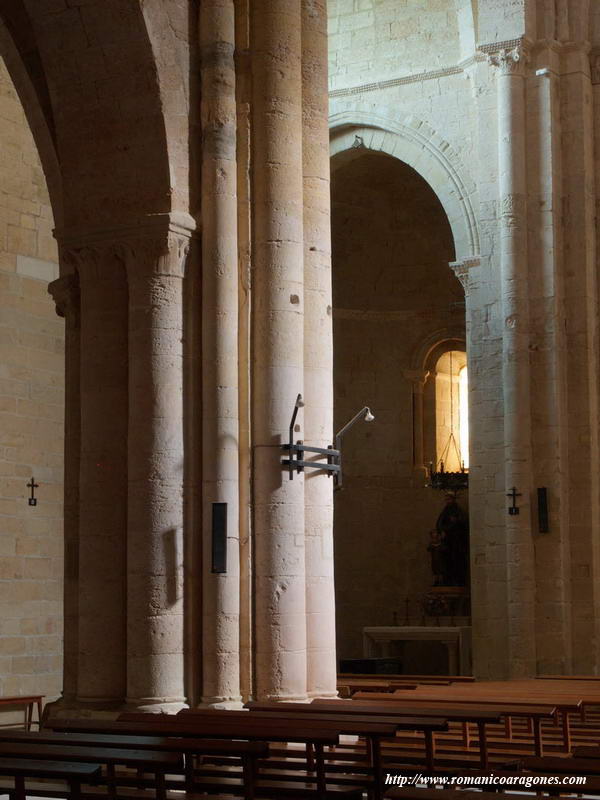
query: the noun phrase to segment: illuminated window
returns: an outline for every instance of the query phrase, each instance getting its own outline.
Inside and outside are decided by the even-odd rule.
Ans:
[[[466,363],[466,355],[465,351],[451,350],[442,354],[437,361],[435,369],[436,467],[438,469],[443,465],[443,469],[448,472],[458,472],[462,467],[467,468],[469,464],[468,455],[468,377]]]

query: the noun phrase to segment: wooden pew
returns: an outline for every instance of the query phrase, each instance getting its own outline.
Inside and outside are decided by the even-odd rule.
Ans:
[[[324,798],[332,793],[344,798],[360,797],[361,789],[352,787],[333,787],[328,789],[326,785],[323,752],[325,746],[338,744],[340,733],[334,729],[312,726],[307,723],[302,727],[294,726],[284,721],[267,722],[258,719],[253,721],[248,713],[244,712],[245,720],[224,719],[184,721],[174,715],[152,714],[143,714],[145,721],[53,720],[51,724],[54,730],[85,733],[110,733],[136,735],[147,735],[204,739],[243,739],[254,741],[293,742],[312,745],[315,753],[316,793],[319,798]],[[271,796],[282,796],[285,787],[262,786],[261,795],[269,792]],[[307,782],[305,790],[305,795],[316,794]],[[226,784],[228,794],[233,787]],[[301,787],[297,786],[297,794],[301,795]],[[236,712],[222,712],[222,715],[229,715]],[[258,774],[257,785],[262,780]],[[211,790],[219,790],[215,785]]]
[[[530,721],[534,737],[534,749],[537,756],[543,756],[543,744],[541,724],[544,719],[556,720],[557,706],[547,702],[538,702],[534,705],[520,698],[515,701],[511,698],[504,700],[498,696],[493,697],[453,693],[448,695],[416,692],[401,692],[392,694],[356,693],[352,700],[372,700],[405,704],[411,708],[411,713],[419,714],[418,709],[424,704],[436,709],[439,714],[444,714],[447,707],[462,708],[466,707],[487,709],[507,719],[506,734],[508,739],[512,739],[512,731],[510,721],[512,717],[522,717]],[[565,747],[570,745],[570,734],[567,715],[563,732]]]
[[[369,765],[373,773],[375,798],[382,798],[381,777],[381,739],[394,737],[396,732],[401,725],[394,720],[383,720],[378,717],[371,718],[362,714],[341,717],[327,713],[306,715],[294,709],[289,709],[288,704],[281,704],[280,709],[275,711],[259,711],[250,715],[245,711],[222,711],[210,709],[184,709],[177,714],[178,718],[189,720],[216,720],[225,716],[230,720],[236,720],[245,725],[248,717],[270,725],[275,721],[288,725],[291,731],[298,726],[306,726],[325,731],[333,731],[340,735],[357,735],[365,738],[369,757]],[[429,722],[423,723],[429,728]]]
[[[0,697],[0,711],[8,711],[13,708],[24,708],[24,729],[30,730],[33,723],[33,714],[34,708],[37,708],[38,716],[37,724],[40,729],[42,725],[42,711],[44,695],[32,695],[28,696],[10,696]],[[3,723],[0,727],[12,727],[13,723]]]
[[[166,772],[183,771],[183,756],[175,752],[162,752],[151,750],[104,748],[93,746],[75,746],[66,743],[54,744],[43,744],[32,740],[28,742],[18,742],[0,741],[0,759],[12,758],[23,759],[33,759],[37,761],[56,761],[70,763],[97,763],[105,766],[107,781],[111,796],[115,798],[117,781],[115,766],[128,766],[154,774],[154,783],[157,800],[166,800],[165,777]]]
[[[5,759],[0,757],[0,776],[12,778],[14,782],[14,790],[8,790],[14,800],[27,800],[26,793],[25,781],[33,778],[66,781],[67,787],[62,795],[70,800],[81,800],[81,783],[94,783],[101,777],[101,764],[89,763],[73,763],[13,758]],[[56,789],[54,785],[49,785],[48,789]]]
[[[130,748],[134,751],[155,751],[182,755],[185,760],[185,778],[187,791],[193,791],[193,758],[198,757],[226,757],[240,760],[245,789],[244,796],[247,800],[253,800],[257,760],[269,756],[269,748],[267,742],[253,741],[231,741],[223,740],[170,738],[162,736],[141,736],[89,733],[67,733],[43,731],[39,733],[19,731],[7,732],[0,732],[0,750],[5,742],[40,744],[71,747],[79,746],[104,748]],[[151,768],[145,769],[142,758],[136,765],[145,772],[152,772]]]
[[[476,682],[467,686],[453,685],[446,687],[420,687],[408,693],[423,700],[450,702],[454,701],[493,704],[509,703],[514,706],[536,705],[559,711],[562,719],[563,743],[566,752],[570,752],[571,744],[569,714],[580,711],[588,698],[600,700],[600,691],[597,687],[593,692],[589,691],[583,694],[584,687],[575,690],[568,685],[543,683],[532,679],[525,680],[497,681]],[[507,725],[507,734],[510,739],[510,726]]]
[[[426,766],[430,769],[434,769],[435,753],[435,745],[433,735],[435,731],[446,731],[448,727],[447,721],[443,718],[410,717],[403,714],[373,714],[363,709],[347,709],[341,715],[335,707],[323,709],[314,704],[267,702],[250,702],[245,705],[255,715],[259,713],[295,715],[300,719],[308,714],[311,720],[324,718],[324,715],[340,724],[350,721],[374,721],[387,722],[395,725],[397,731],[419,731],[424,734],[425,744],[425,756]]]
[[[478,729],[481,766],[486,769],[489,765],[489,753],[488,749],[486,725],[500,722],[503,714],[497,709],[492,708],[480,709],[471,704],[464,704],[410,703],[400,699],[395,695],[367,693],[363,695],[359,693],[349,701],[335,700],[313,701],[312,705],[321,708],[330,708],[332,704],[343,704],[350,708],[355,704],[359,704],[364,711],[368,705],[369,713],[377,713],[377,707],[381,709],[379,713],[390,714],[393,709],[394,713],[399,713],[409,716],[443,717],[450,721],[455,721],[463,723],[463,740],[466,748],[470,746],[470,737],[467,724],[475,724]],[[339,712],[343,711],[340,706]]]

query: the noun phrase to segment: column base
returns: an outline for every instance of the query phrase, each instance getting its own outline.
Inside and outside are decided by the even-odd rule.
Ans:
[[[194,707],[199,709],[206,708],[229,710],[239,710],[243,708],[243,704],[241,696],[234,698],[203,697],[199,703]]]
[[[127,698],[125,706],[125,710],[130,711],[137,711],[146,713],[165,714],[175,714],[182,709],[189,708],[189,704],[183,699],[176,698],[174,699],[168,698],[164,699],[158,698]]]
[[[337,690],[332,692],[309,692],[308,697],[309,701],[316,700],[324,700],[341,699]]]
[[[57,700],[46,705],[43,717],[44,721],[51,719],[75,719],[82,718],[103,720],[115,720],[126,708],[122,699],[105,699],[96,701],[91,699],[71,698],[62,697]]]

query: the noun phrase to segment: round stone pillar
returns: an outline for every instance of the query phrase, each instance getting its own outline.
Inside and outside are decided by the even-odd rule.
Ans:
[[[303,275],[303,211],[301,33],[300,0],[255,0],[252,4],[252,56],[254,148],[253,182],[254,202],[253,341],[253,417],[254,451],[253,470],[254,502],[255,672],[256,696],[260,699],[306,699],[306,644],[304,516],[304,482],[302,474],[290,480],[281,467],[281,444],[287,440],[287,432],[297,395],[303,392],[303,316],[304,298]]]
[[[81,319],[80,338],[80,398],[81,442],[79,488],[79,555],[78,646],[79,650],[77,699],[83,704],[96,703],[121,704],[125,695],[125,580],[127,513],[127,288],[125,268],[113,247],[100,245],[74,250],[79,274]]]
[[[302,80],[304,217],[304,333],[305,441],[308,445],[325,448],[333,442],[333,353],[328,111],[327,58],[327,14],[325,0],[302,3]],[[309,697],[337,697],[333,539],[333,478],[325,473],[310,471],[305,474],[306,618],[307,634],[307,688]]]
[[[125,246],[129,292],[129,398],[127,588],[127,702],[134,707],[149,710],[174,710],[184,705],[183,548],[183,339],[182,281],[189,237],[171,233],[134,241]]]
[[[77,695],[79,639],[79,584],[79,486],[81,429],[80,418],[80,306],[78,274],[71,272],[50,283],[48,289],[55,302],[57,314],[65,319],[65,407],[64,468],[64,573],[63,598],[64,607],[63,658],[63,698],[67,701],[74,701]],[[71,269],[75,266],[67,253],[62,252],[61,261],[68,262]]]
[[[203,527],[202,624],[203,637],[202,666],[203,675],[202,704],[228,706],[240,704],[240,654],[239,483],[238,343],[238,292],[236,114],[234,49],[235,45],[235,10],[233,0],[203,0],[200,9],[202,160],[202,371]],[[225,537],[225,564],[213,564],[213,536],[216,542],[221,535]],[[223,531],[213,530],[219,518]]]
[[[503,50],[489,59],[497,69],[500,246],[502,315],[503,319],[503,365],[505,476],[506,494],[514,487],[519,494],[520,513],[506,518],[507,550],[508,651],[507,660],[511,677],[535,675],[535,583],[534,552],[531,527],[531,500],[532,484],[531,451],[530,366],[529,362],[530,326],[528,296],[527,189],[525,67],[527,56],[522,45],[510,51]]]

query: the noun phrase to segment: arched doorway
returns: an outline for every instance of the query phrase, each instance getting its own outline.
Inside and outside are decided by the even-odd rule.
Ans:
[[[335,554],[338,654],[340,660],[362,658],[364,627],[426,623],[424,600],[434,581],[428,547],[431,532],[444,505],[444,494],[427,487],[427,472],[423,465],[443,451],[440,438],[454,429],[447,412],[435,414],[436,365],[439,365],[437,400],[444,395],[440,385],[448,377],[447,399],[452,399],[454,382],[458,400],[460,368],[466,365],[464,288],[447,265],[456,258],[452,227],[437,195],[423,177],[405,163],[389,155],[360,146],[333,156],[332,207],[335,429],[341,428],[362,405],[372,407],[376,424],[357,427],[344,441],[344,489],[335,494]],[[444,651],[410,645],[394,651],[409,671],[445,672]],[[448,352],[462,353],[462,361],[455,355],[455,375],[446,376]]]

